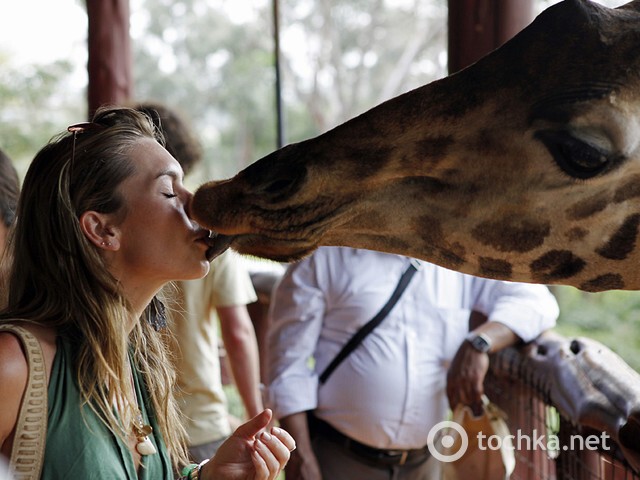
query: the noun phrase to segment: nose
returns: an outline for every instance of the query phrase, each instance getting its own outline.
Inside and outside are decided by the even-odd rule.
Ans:
[[[194,194],[190,192],[187,192],[187,194],[185,198],[185,211],[187,215],[190,219],[193,219],[192,208]]]
[[[190,222],[195,230],[202,231],[207,231],[211,236],[211,232],[207,230],[198,223],[193,217],[192,213],[193,193],[187,192],[185,196],[184,205],[185,212]]]

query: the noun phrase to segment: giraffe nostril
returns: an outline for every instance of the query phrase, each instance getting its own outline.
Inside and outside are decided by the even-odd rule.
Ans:
[[[570,344],[570,351],[575,354],[578,354],[581,350],[581,345],[579,341],[577,340],[572,340]]]

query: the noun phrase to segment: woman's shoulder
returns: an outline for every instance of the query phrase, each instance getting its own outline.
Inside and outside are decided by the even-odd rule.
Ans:
[[[55,351],[57,334],[55,329],[26,321],[13,321],[8,325],[19,327],[33,335],[40,345],[46,357],[51,350]],[[14,338],[20,346],[21,343],[16,334],[9,332],[0,330],[0,335]]]
[[[0,397],[0,446],[4,446],[5,442],[13,430],[15,426],[19,411],[22,397],[26,387],[28,376],[28,366],[26,358],[22,348],[21,342],[14,334],[7,332],[0,332],[0,385],[2,385],[2,394]]]
[[[0,331],[0,384],[7,385],[6,380],[22,379],[25,384],[28,371],[28,366],[21,342],[17,336],[9,331]]]
[[[24,345],[16,333],[5,330],[0,330],[0,385],[6,386],[10,384],[20,386],[23,393],[28,375],[28,362],[25,354]],[[49,328],[22,322],[12,324],[22,328],[35,337],[41,347],[45,360],[45,364],[49,366],[55,354],[56,348],[56,331]]]
[[[0,331],[0,384],[2,388],[2,395],[0,395],[0,445],[5,453],[4,449],[10,442],[6,442],[14,428],[20,409],[23,395],[25,391],[29,375],[29,367],[22,342],[15,333],[8,331]],[[49,372],[52,359],[55,354],[55,342],[56,334],[54,330],[36,325],[27,324],[20,322],[21,326],[35,337],[41,345],[45,359],[45,363]]]

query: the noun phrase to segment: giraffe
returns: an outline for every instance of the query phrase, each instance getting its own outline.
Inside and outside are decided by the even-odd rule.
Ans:
[[[541,13],[529,26],[504,45],[466,69],[389,100],[319,136],[287,146],[257,161],[229,180],[205,183],[196,192],[190,209],[199,222],[216,232],[215,249],[232,248],[240,252],[287,262],[305,256],[320,245],[342,245],[404,254],[477,276],[523,282],[571,285],[587,291],[640,288],[638,236],[640,225],[640,0],[612,9],[587,0],[564,0]]]
[[[640,375],[611,350],[599,342],[583,337],[569,339],[549,330],[521,349],[507,349],[491,359],[491,370],[498,378],[522,381],[537,391],[567,419],[574,425],[580,425],[582,432],[595,431],[606,432],[623,452],[625,458],[636,472],[640,473]],[[605,446],[606,441],[600,444],[605,450],[612,447],[610,443]]]

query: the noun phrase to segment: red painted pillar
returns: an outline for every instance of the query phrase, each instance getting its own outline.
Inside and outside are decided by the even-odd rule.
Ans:
[[[90,117],[99,106],[106,104],[118,104],[130,99],[133,91],[132,64],[131,46],[129,30],[129,19],[130,13],[129,0],[86,0],[88,19],[88,108]]]
[[[534,15],[533,0],[448,0],[449,9],[448,18],[448,53],[449,73],[453,73],[473,63],[511,38],[531,22]]]

